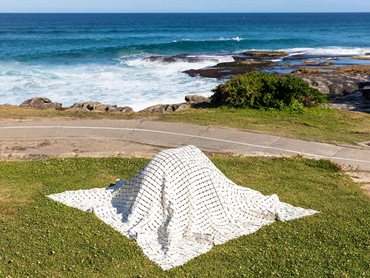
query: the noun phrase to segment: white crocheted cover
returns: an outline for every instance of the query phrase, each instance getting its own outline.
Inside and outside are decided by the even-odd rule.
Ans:
[[[285,221],[314,214],[316,211],[299,208],[280,202],[277,195],[265,196],[258,192],[247,188],[238,186],[224,176],[206,156],[197,148],[193,146],[182,147],[182,148],[166,150],[157,155],[136,175],[128,181],[119,181],[113,188],[72,191],[48,196],[53,200],[87,212],[93,212],[103,221],[124,235],[137,241],[147,257],[159,265],[165,270],[181,265],[194,258],[208,251],[215,245],[221,244],[237,237],[255,232],[261,227],[272,223],[276,220]]]

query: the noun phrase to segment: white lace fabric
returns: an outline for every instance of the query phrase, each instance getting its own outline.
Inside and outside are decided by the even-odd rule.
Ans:
[[[182,265],[188,261],[208,251],[215,245],[222,244],[232,239],[255,232],[262,226],[272,224],[275,220],[286,221],[318,213],[313,210],[308,210],[280,202],[277,195],[265,196],[254,190],[244,187],[238,186],[222,174],[210,160],[197,148],[192,145],[180,148],[163,151],[157,155],[137,174],[126,182],[120,180],[114,187],[98,189],[71,191],[47,196],[52,199],[68,206],[76,208],[86,212],[93,212],[103,221],[127,237],[136,240],[146,256],[165,270]]]

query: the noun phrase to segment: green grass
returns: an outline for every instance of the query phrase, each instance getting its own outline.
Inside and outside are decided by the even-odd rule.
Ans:
[[[370,140],[370,114],[335,110],[336,109],[318,108],[307,108],[303,114],[295,114],[288,111],[272,111],[249,109],[241,109],[219,108],[217,109],[207,109],[194,111],[186,111],[181,113],[165,114],[162,116],[162,120],[173,121],[178,121],[203,125],[213,125],[217,126],[237,128],[245,130],[254,131],[294,138],[320,142],[337,143],[354,144]]]
[[[241,237],[213,249],[208,253],[194,259],[183,266],[164,272],[145,257],[136,243],[122,236],[94,216],[49,200],[45,195],[70,190],[106,186],[118,177],[128,178],[138,171],[147,161],[143,159],[108,158],[104,159],[71,159],[24,162],[0,162],[0,277],[120,277],[312,277],[369,277],[369,199],[351,179],[330,162],[309,160],[299,158],[289,159],[247,158],[215,156],[212,160],[226,175],[239,184],[256,189],[266,194],[278,194],[282,200],[295,205],[318,210],[320,214],[285,223],[276,222],[251,235]]]
[[[354,112],[343,111],[325,108],[315,108],[305,109],[304,114],[295,114],[288,111],[270,111],[250,109],[233,109],[229,108],[201,109],[192,109],[187,111],[175,113],[152,114],[148,113],[114,114],[85,112],[75,113],[77,112],[25,109],[12,107],[0,106],[0,118],[55,117],[92,118],[131,119],[147,119],[164,121],[181,122],[204,125],[210,125],[236,128],[245,130],[278,135],[288,137],[321,142],[344,144],[354,144],[370,140],[370,114]]]

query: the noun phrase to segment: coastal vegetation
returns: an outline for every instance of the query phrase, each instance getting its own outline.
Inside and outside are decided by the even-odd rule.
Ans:
[[[238,184],[260,191],[264,194],[278,194],[281,200],[297,206],[318,210],[320,214],[285,223],[277,222],[260,230],[256,233],[236,239],[216,247],[206,254],[194,259],[185,265],[166,272],[147,259],[135,242],[124,237],[93,215],[57,203],[47,198],[46,195],[70,190],[85,189],[107,186],[117,178],[128,179],[148,162],[144,159],[107,158],[103,159],[84,158],[74,159],[56,159],[24,162],[0,162],[0,277],[107,277],[240,277],[263,276],[289,277],[293,276],[308,277],[368,277],[369,199],[359,187],[332,162],[295,158],[291,159],[213,156],[212,161],[230,178]]]
[[[264,72],[251,72],[234,76],[225,83],[218,86],[213,90],[214,93],[211,97],[211,102],[217,106],[226,106],[234,108],[238,108],[277,109],[281,110],[285,108],[298,112],[303,112],[303,107],[313,107],[326,102],[326,96],[317,89],[311,87],[300,78],[288,75],[282,76],[271,74]]]

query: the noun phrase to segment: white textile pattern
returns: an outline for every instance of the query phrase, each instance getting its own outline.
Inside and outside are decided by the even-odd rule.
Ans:
[[[314,214],[316,211],[295,207],[279,201],[278,195],[265,196],[254,190],[237,185],[223,175],[209,159],[197,148],[192,145],[180,148],[163,151],[154,157],[141,171],[128,181],[118,181],[115,186],[107,188],[66,192],[48,196],[53,200],[87,212],[93,212],[103,221],[127,237],[136,240],[147,257],[166,270],[181,265],[194,258],[208,251],[215,245],[221,244],[237,237],[255,232],[261,227],[272,223],[276,220],[285,221]]]

